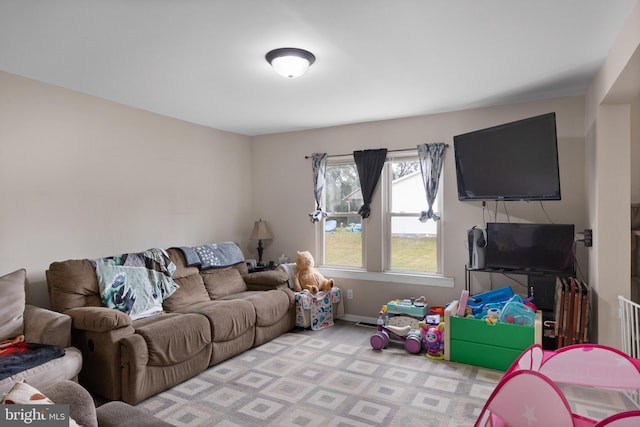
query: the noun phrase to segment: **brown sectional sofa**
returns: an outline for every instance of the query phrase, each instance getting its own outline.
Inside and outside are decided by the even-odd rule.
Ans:
[[[280,270],[249,273],[244,262],[231,267],[203,270],[187,266],[182,251],[173,248],[166,251],[176,268],[173,278],[181,287],[163,302],[164,313],[134,321],[125,313],[102,306],[96,273],[89,260],[71,260],[52,263],[46,273],[52,308],[72,317],[72,344],[82,351],[84,361],[79,381],[93,393],[111,400],[120,400],[134,404],[190,378],[211,366],[251,348],[267,342],[292,329],[295,325],[295,297],[287,285],[288,275]]]

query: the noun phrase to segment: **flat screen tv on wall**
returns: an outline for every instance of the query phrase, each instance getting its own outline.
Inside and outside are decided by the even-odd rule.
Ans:
[[[489,269],[512,270],[535,273],[574,273],[574,239],[575,233],[573,224],[544,224],[522,223],[487,223],[487,232],[485,260],[485,267]]]
[[[458,194],[459,200],[503,200],[507,201],[518,200],[561,200],[557,145],[556,123],[555,112],[541,115],[476,131],[454,136],[454,148]]]

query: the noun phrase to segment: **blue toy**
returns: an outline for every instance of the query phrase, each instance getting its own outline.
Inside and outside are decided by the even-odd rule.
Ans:
[[[470,308],[472,313],[474,316],[482,312],[483,309],[486,304],[499,303],[509,300],[514,294],[512,289],[509,285],[504,287],[474,295],[469,297],[466,305]]]
[[[520,295],[514,295],[504,306],[500,312],[499,321],[509,323],[527,326],[533,326],[535,321],[535,313],[532,308],[526,305],[525,302]]]

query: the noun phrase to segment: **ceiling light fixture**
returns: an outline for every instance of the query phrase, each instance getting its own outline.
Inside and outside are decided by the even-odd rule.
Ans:
[[[299,77],[304,74],[315,60],[315,56],[309,51],[297,48],[279,48],[268,52],[266,55],[267,62],[273,67],[276,72],[284,77],[291,78]]]

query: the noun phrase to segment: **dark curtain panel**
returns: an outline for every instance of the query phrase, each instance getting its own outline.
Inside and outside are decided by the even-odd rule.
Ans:
[[[386,159],[387,149],[377,149],[373,150],[366,150],[354,151],[353,154],[358,174],[364,203],[359,209],[358,213],[363,219],[370,217],[370,205],[372,196],[379,180],[380,175]]]

